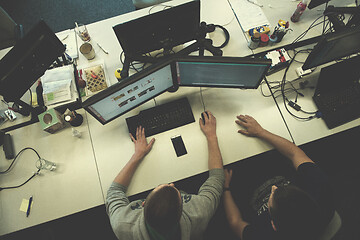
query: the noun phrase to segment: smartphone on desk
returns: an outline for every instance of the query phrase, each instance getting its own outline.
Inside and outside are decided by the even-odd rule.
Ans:
[[[171,140],[176,153],[177,157],[179,157],[183,155],[187,154],[187,150],[186,149],[183,141],[181,136],[179,135],[171,137]]]

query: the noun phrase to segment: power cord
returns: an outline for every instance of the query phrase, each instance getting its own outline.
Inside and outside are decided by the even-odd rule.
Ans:
[[[39,160],[40,162],[41,158],[38,152],[34,149],[30,147],[25,147],[27,148],[22,149],[15,157],[12,161],[8,168],[4,171],[0,171],[0,174],[5,174],[9,172],[12,168],[13,165],[20,155],[26,150],[31,150],[35,152],[38,158],[38,162]],[[40,166],[36,165],[37,171],[33,173],[33,175],[24,182],[20,184],[15,186],[5,187],[0,187],[0,191],[7,189],[11,189],[18,188],[24,185],[28,182],[35,177],[35,176],[40,174],[42,164],[38,165]]]
[[[203,107],[204,113],[206,110],[206,109],[203,98],[202,91],[202,87],[200,87],[200,94],[201,100]]]

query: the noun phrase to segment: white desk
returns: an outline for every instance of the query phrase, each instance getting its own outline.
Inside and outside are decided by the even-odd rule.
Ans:
[[[53,172],[42,171],[42,176],[36,177],[21,188],[12,190],[4,190],[0,192],[0,235],[12,232],[103,204],[106,192],[113,179],[131,157],[135,147],[129,138],[125,118],[136,114],[141,110],[154,106],[154,101],[150,101],[104,126],[83,111],[79,111],[85,118],[84,124],[77,129],[83,133],[82,139],[72,138],[70,127],[52,135],[42,131],[38,123],[11,132],[14,139],[16,151],[28,146],[34,147],[42,157],[58,164],[58,169]],[[198,125],[200,114],[203,110],[199,88],[183,88],[174,93],[166,93],[156,98],[157,105],[182,96],[187,96],[191,103],[196,122],[155,136],[156,140],[153,149],[139,167],[128,190],[130,195],[151,189],[160,183],[176,181],[208,170],[207,161],[207,146],[205,138]],[[253,116],[267,129],[290,140],[288,133],[272,98],[263,98],[258,90],[216,89],[203,89],[202,94],[206,109],[212,111],[217,119],[217,131],[224,164],[227,164],[270,150],[271,146],[255,138],[249,138],[237,133],[239,127],[234,123],[237,114],[248,114]],[[88,62],[80,53],[78,62],[80,66],[101,60],[105,62],[106,72],[112,84],[117,82],[113,72],[120,66],[121,48],[113,31],[112,26],[131,19],[148,14],[148,8],[87,25],[93,42],[97,42],[110,53],[105,55],[94,43],[97,58]],[[247,46],[247,42],[226,0],[201,0],[201,19],[209,23],[224,25],[229,30],[231,37],[229,44],[224,50],[224,56],[246,56],[252,53]],[[298,122],[284,113],[286,119],[297,144],[301,144],[345,129],[341,128],[329,132],[321,120],[314,120],[306,123]],[[1,186],[11,186],[23,181],[35,171],[35,162],[34,153],[26,150],[9,174],[0,175]],[[182,136],[188,151],[187,155],[177,158],[169,138],[178,134]],[[19,211],[21,200],[27,198],[34,195],[34,204],[29,218],[25,218],[25,213]],[[219,45],[224,39],[219,31],[209,34],[215,45]],[[297,3],[289,3],[295,5],[291,7],[286,6],[289,19]],[[1,170],[9,163],[3,159],[0,163]],[[167,3],[177,4],[187,0],[175,0]],[[271,76],[276,80],[282,79],[280,74]],[[313,107],[311,100],[302,107]],[[276,15],[274,24],[278,22],[279,15]],[[301,19],[306,19],[306,11]],[[4,152],[0,152],[1,160]],[[354,125],[360,124],[358,120]]]
[[[279,19],[289,21],[290,27],[293,31],[286,34],[282,41],[272,46],[260,47],[256,48],[252,53],[257,53],[276,48],[289,44],[309,27],[314,20],[323,14],[325,8],[325,4],[312,9],[306,9],[301,17],[299,22],[295,23],[291,22],[290,18],[293,13],[294,12],[299,1],[281,0],[271,1],[259,0],[257,1],[264,6],[262,8],[271,25],[271,32],[272,32]],[[355,120],[335,128],[329,130],[322,119],[314,119],[310,121],[304,121],[298,120],[293,117],[286,111],[282,98],[280,96],[277,100],[283,115],[296,144],[300,145],[309,142],[352,128],[360,125],[360,119]],[[306,97],[298,97],[298,104],[306,111],[312,112],[318,110],[312,98],[315,89],[306,89],[301,91]],[[322,23],[310,30],[302,40],[321,35],[322,31]],[[311,86],[315,86],[318,78],[321,67],[318,67],[316,72],[310,75],[304,77],[303,81],[308,80]],[[328,4],[337,7],[347,7],[355,2],[351,0],[333,0]],[[292,80],[297,78],[295,71],[296,68],[301,66],[301,64],[294,62],[290,68],[287,75],[287,80]],[[269,82],[274,81],[281,81],[284,73],[285,70],[275,73],[268,77]],[[308,54],[301,54],[295,58],[300,61],[304,62]],[[295,111],[289,107],[289,109],[295,114],[304,117],[310,116]],[[312,48],[313,46],[304,46],[304,48]],[[299,81],[294,84],[298,86]],[[317,22],[320,22],[324,19],[321,19]],[[292,51],[290,56],[293,56]],[[291,97],[291,94],[287,95]]]
[[[325,8],[325,4],[319,6],[312,9],[306,8],[299,21],[294,24],[290,19],[299,1],[287,0],[257,0],[259,4],[263,5],[262,9],[268,20],[269,20],[271,33],[273,32],[275,27],[280,19],[282,20],[289,21],[290,27],[293,31],[291,31],[286,34],[281,42],[277,43],[273,46],[259,47],[252,52],[257,53],[262,52],[274,48],[289,44],[291,44],[299,35],[307,30],[314,20],[323,15]],[[301,40],[303,40],[318,36],[322,34],[323,25],[319,24],[310,30]],[[336,7],[345,7],[351,4],[355,4],[353,0],[333,0],[329,2],[329,5],[333,5]],[[324,18],[320,18],[316,23],[322,22]]]
[[[84,123],[76,129],[82,133],[82,138],[73,137],[70,127],[60,130],[54,134],[51,134],[41,130],[41,125],[37,123],[9,132],[13,138],[16,153],[26,147],[33,147],[40,155],[43,158],[56,163],[59,167],[54,171],[41,170],[41,175],[35,177],[22,187],[16,189],[2,190],[0,194],[0,235],[2,235],[39,224],[97,206],[103,204],[104,200],[101,188],[87,124],[87,119],[83,110],[79,111],[84,117]],[[31,150],[26,150],[17,160],[9,173],[0,175],[0,179],[1,187],[16,186],[26,181],[37,169],[34,164],[38,158],[36,154]],[[23,199],[28,199],[33,195],[33,204],[29,217],[23,212],[19,210],[21,203]],[[3,172],[11,162],[5,159],[4,153],[1,149],[0,154],[0,168]]]
[[[313,119],[309,121],[304,121],[298,120],[291,116],[287,111],[284,106],[283,102],[282,97],[278,97],[277,101],[284,116],[285,120],[289,127],[291,133],[293,137],[296,144],[299,145],[313,141],[336,133],[341,132],[360,125],[360,118],[357,119],[332,129],[328,129],[325,123],[322,119],[318,118]],[[307,88],[299,91],[305,95],[304,97],[298,96],[298,103],[304,111],[313,112],[318,110],[312,98],[314,94],[315,89]],[[305,80],[309,81],[308,86],[314,86],[315,88],[318,79],[321,67],[318,67],[315,72],[309,75],[303,77],[303,80],[296,81],[294,85],[299,88],[299,82],[305,81]],[[293,80],[297,78],[295,71],[297,67],[301,66],[301,64],[294,62],[290,68],[287,75],[287,80]],[[275,81],[279,81],[282,79],[284,71],[281,71],[268,77],[268,82]],[[297,112],[290,107],[288,107],[293,114],[303,117],[309,117],[309,114],[302,114],[301,112]],[[286,94],[290,100],[295,100],[295,93],[291,94]],[[295,58],[301,61],[304,61],[306,55],[301,56]]]
[[[156,135],[156,140],[153,149],[139,167],[136,172],[128,191],[129,196],[150,189],[161,183],[176,181],[208,170],[207,144],[198,124],[198,120],[203,109],[200,96],[199,88],[190,88],[182,87],[175,93],[166,93],[156,98],[157,105],[182,96],[188,97],[197,123],[191,124]],[[235,123],[236,115],[241,114],[249,114],[254,116],[268,129],[286,138],[290,139],[279,113],[272,99],[262,98],[258,90],[218,89],[203,89],[203,97],[207,110],[211,110],[217,118],[217,131],[225,165],[269,150],[270,146],[256,139],[248,138],[237,133],[238,128]],[[136,114],[141,110],[154,106],[154,101],[150,101],[139,107],[103,126],[93,118],[89,116],[89,126],[94,148],[95,157],[98,165],[100,180],[105,194],[114,178],[130,158],[135,148],[129,137],[128,130],[126,125],[125,118]],[[252,53],[246,45],[246,41],[229,5],[226,0],[217,1],[213,0],[201,1],[201,19],[207,22],[226,26],[230,33],[231,37],[229,44],[224,50],[224,56],[244,56]],[[107,48],[110,54],[104,57],[108,71],[112,82],[117,82],[111,74],[120,64],[118,59],[121,49],[111,28],[125,19],[136,17],[141,13],[148,14],[148,9],[142,10],[92,24],[88,26],[90,33],[102,30],[103,34],[100,37],[107,41],[103,46],[112,46]],[[169,137],[181,134],[189,154],[178,158],[176,156]],[[214,41],[216,46],[223,42],[222,34],[217,32],[209,35]],[[79,65],[87,61],[80,57]],[[172,1],[171,3],[179,3],[185,1]]]

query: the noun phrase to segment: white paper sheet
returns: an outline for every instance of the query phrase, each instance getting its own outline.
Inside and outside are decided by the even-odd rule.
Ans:
[[[270,25],[270,24],[261,7],[258,6],[256,0],[249,0],[255,3],[252,3],[246,0],[228,0],[236,16],[238,21],[242,28],[244,32],[246,32],[250,29],[261,26],[266,25]]]

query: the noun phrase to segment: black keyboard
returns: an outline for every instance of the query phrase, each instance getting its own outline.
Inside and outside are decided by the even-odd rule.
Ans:
[[[146,137],[150,136],[173,129],[190,123],[195,122],[191,107],[187,98],[183,98],[176,100],[157,106],[142,111],[137,115],[125,119],[128,127],[129,132],[136,138],[136,130],[139,125],[145,128],[145,133]]]
[[[314,96],[314,100],[320,112],[322,112],[322,117],[327,125],[330,129],[338,126],[353,120],[360,117],[360,89],[358,86],[355,86],[340,90],[333,94],[319,94]]]

